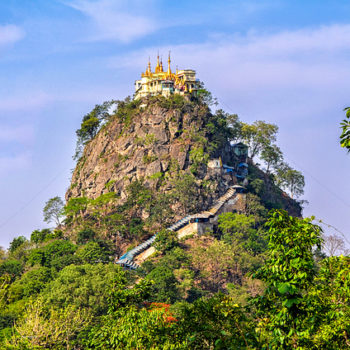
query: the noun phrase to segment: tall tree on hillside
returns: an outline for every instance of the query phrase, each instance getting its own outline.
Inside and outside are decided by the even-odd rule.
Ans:
[[[57,196],[52,198],[47,201],[43,210],[44,220],[44,221],[48,223],[53,222],[58,226],[62,225],[61,224],[61,219],[63,218],[64,214],[63,212],[64,204],[63,200],[59,197]]]
[[[82,121],[81,126],[76,132],[77,138],[76,152],[73,158],[77,160],[79,159],[82,153],[84,145],[88,142],[94,138],[100,129],[101,125],[109,119],[110,115],[109,111],[114,104],[118,103],[118,101],[113,100],[107,101],[100,105],[95,105],[94,109],[90,112],[84,116]]]
[[[344,119],[341,123],[342,133],[340,137],[340,141],[341,147],[342,147],[346,148],[350,153],[350,107],[348,107],[343,110],[346,111],[346,119]]]
[[[270,167],[275,168],[281,163],[283,159],[283,155],[281,149],[276,145],[268,145],[263,148],[263,149],[260,156],[262,160],[266,162],[267,169],[266,170],[267,173],[270,173]]]
[[[304,177],[302,173],[292,168],[286,163],[281,163],[276,171],[276,184],[280,187],[290,192],[292,198],[300,197],[304,192],[305,181]]]
[[[255,121],[253,124],[241,123],[241,129],[240,131],[242,140],[249,148],[250,153],[249,156],[252,160],[256,156],[260,154],[266,147],[271,145],[272,143],[276,141],[276,135],[278,131],[277,125],[268,123],[264,121]]]

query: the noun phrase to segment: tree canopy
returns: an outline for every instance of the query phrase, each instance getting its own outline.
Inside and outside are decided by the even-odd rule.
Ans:
[[[342,132],[340,137],[340,141],[341,147],[342,147],[346,148],[350,153],[350,107],[348,107],[343,110],[346,111],[346,119],[345,119],[341,122],[341,126]]]
[[[62,199],[60,197],[56,196],[48,200],[45,204],[45,206],[43,210],[44,217],[44,221],[48,223],[53,222],[58,226],[62,225],[61,224],[61,221],[64,215],[63,211],[64,203]]]

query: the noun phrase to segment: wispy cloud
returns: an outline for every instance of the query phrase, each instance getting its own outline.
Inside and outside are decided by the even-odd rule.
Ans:
[[[72,0],[70,1],[63,1],[63,3],[81,12],[91,20],[93,27],[93,32],[89,34],[91,40],[117,40],[126,43],[149,34],[158,29],[157,21],[153,19],[151,13],[147,16],[136,10],[141,8],[145,8],[145,4],[138,0],[123,1],[121,0],[99,0],[95,1],[87,0]],[[151,6],[149,0],[146,5]]]
[[[2,97],[0,100],[0,112],[4,112],[25,111],[41,108],[43,107],[53,100],[53,97],[46,93],[41,91],[36,92],[38,93],[18,93],[14,96]]]
[[[19,27],[14,25],[5,25],[1,26],[0,24],[0,46],[2,46],[16,42],[22,39],[25,35],[24,31]]]
[[[345,174],[349,172],[349,163],[344,152],[339,146],[339,122],[344,116],[342,109],[349,104],[350,78],[349,62],[350,56],[350,25],[343,24],[284,31],[273,33],[250,32],[245,35],[219,36],[204,43],[159,48],[162,53],[172,49],[173,63],[181,68],[195,68],[199,77],[219,100],[222,108],[229,112],[238,114],[243,121],[250,122],[259,119],[278,124],[280,128],[279,144],[285,152],[285,160],[305,174],[307,184],[306,193],[311,205],[306,211],[307,215],[314,214],[337,223],[345,230],[347,208],[325,190],[323,184],[335,184],[331,189],[341,198],[349,198],[349,186]],[[130,54],[111,58],[108,62],[113,69],[132,70],[138,78],[139,71],[144,70],[149,55],[156,54],[158,47],[149,47]],[[333,169],[328,170],[329,163]],[[331,181],[336,177],[338,181]]]
[[[316,28],[291,31],[286,31],[270,34],[250,32],[243,36],[222,37],[200,44],[183,45],[161,48],[161,52],[172,50],[174,64],[178,64],[179,68],[186,68],[191,67],[197,69],[198,75],[221,100],[234,107],[239,105],[241,109],[260,116],[265,113],[259,109],[261,105],[269,106],[278,115],[288,104],[288,110],[278,117],[290,118],[293,114],[293,120],[305,118],[305,113],[314,111],[308,121],[317,119],[316,111],[330,106],[330,101],[337,101],[341,110],[341,102],[350,87],[350,71],[348,67],[350,48],[350,25],[333,25]],[[131,54],[110,59],[109,64],[113,67],[138,67],[143,70],[150,53],[156,53],[158,48],[151,47]]]

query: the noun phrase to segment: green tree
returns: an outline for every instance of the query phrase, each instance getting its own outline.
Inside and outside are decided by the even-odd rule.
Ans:
[[[97,242],[88,242],[88,243],[78,248],[76,252],[76,256],[84,263],[86,263],[95,264],[100,262],[105,263],[110,261],[110,257],[111,252],[108,252],[105,248],[100,246]]]
[[[176,325],[174,317],[169,316],[168,312],[160,305],[155,309],[140,308],[131,304],[128,308],[123,308],[116,314],[103,317],[100,324],[94,327],[89,334],[90,338],[88,343],[84,349],[108,349],[112,350],[117,349],[161,349],[168,350],[183,349],[181,350],[189,349],[188,343],[180,339],[176,331]]]
[[[244,214],[248,216],[253,215],[256,223],[261,223],[267,216],[267,210],[261,203],[260,198],[256,195],[251,193],[247,193],[246,196],[246,205],[244,210]]]
[[[342,132],[340,137],[340,141],[341,147],[343,147],[350,151],[350,107],[348,107],[343,110],[346,111],[346,119],[345,119],[341,122],[341,126]]]
[[[291,168],[288,164],[284,163],[277,169],[276,175],[277,185],[284,189],[288,190],[293,198],[298,197],[304,193],[305,179],[301,172]]]
[[[4,248],[0,246],[0,262],[6,259],[6,252]]]
[[[53,267],[59,270],[65,266],[73,263],[72,257],[75,252],[77,248],[74,244],[69,241],[63,240],[55,240],[42,247],[36,249],[32,249],[29,253],[28,262],[31,266],[38,265],[49,267]]]
[[[10,277],[13,281],[16,277],[21,275],[23,271],[23,264],[20,262],[16,260],[6,260],[0,264],[0,276],[6,275],[10,276]]]
[[[75,349],[76,339],[79,332],[88,327],[91,321],[91,317],[88,310],[75,308],[71,306],[58,309],[51,306],[45,305],[41,298],[34,301],[29,302],[23,316],[15,324],[15,331],[9,338],[5,340],[4,348],[11,350],[24,349],[28,350],[41,349],[53,349],[57,350],[66,349]]]
[[[266,145],[262,150],[260,156],[261,159],[265,161],[267,167],[266,170],[267,173],[270,173],[270,169],[271,167],[275,169],[279,167],[277,166],[282,162],[283,158],[283,156],[282,152],[278,146],[273,144],[271,145]]]
[[[83,117],[80,129],[76,130],[77,137],[78,137],[75,156],[72,158],[76,159],[80,159],[84,145],[95,137],[101,126],[105,122],[111,117],[109,111],[112,106],[118,102],[114,100],[104,102],[102,105],[95,105],[94,109]]]
[[[101,315],[107,312],[108,306],[108,291],[112,288],[116,276],[119,272],[119,267],[114,264],[106,264],[98,263],[94,265],[86,264],[77,266],[73,265],[68,266],[59,272],[55,280],[48,284],[42,294],[46,304],[53,305],[58,308],[64,308],[70,305],[80,309],[90,309],[93,315]]]
[[[73,198],[69,199],[69,200],[64,208],[64,214],[66,217],[65,223],[69,225],[79,223],[84,220],[83,219],[84,215],[91,200],[86,197],[75,197],[77,198]]]
[[[350,257],[341,256],[337,257],[331,257],[323,260],[320,264],[320,271],[314,280],[305,297],[307,299],[308,315],[307,324],[309,329],[301,335],[305,344],[305,348],[326,349],[333,350],[350,348],[349,332],[350,326]]]
[[[253,320],[249,318],[249,315],[244,308],[240,307],[233,299],[218,292],[214,297],[208,298],[202,298],[191,304],[185,303],[179,304],[176,308],[176,315],[179,319],[176,325],[176,332],[179,338],[188,344],[186,348],[191,349],[258,349],[254,329],[255,326]]]
[[[170,250],[178,246],[179,242],[176,232],[164,229],[157,233],[156,239],[153,246],[155,247],[155,249],[163,253],[166,251]]]
[[[235,283],[240,284],[245,274],[251,269],[251,265],[255,259],[252,256],[242,252],[240,247],[236,247],[232,245],[228,244],[223,241],[215,240],[211,238],[198,238],[194,243],[191,249],[192,267],[197,273],[197,279],[202,289],[211,294],[211,295],[220,291],[226,291],[227,283]]]
[[[321,228],[311,222],[312,218],[301,219],[292,217],[282,210],[271,211],[270,217],[266,224],[268,228],[269,240],[267,253],[268,259],[254,276],[266,282],[267,287],[263,296],[255,299],[255,304],[259,321],[258,332],[262,348],[283,349],[290,349],[301,348],[302,344],[300,340],[308,328],[304,321],[308,318],[307,303],[305,299],[305,295],[312,284],[316,275],[316,268],[313,256],[313,247],[322,248]]]
[[[248,216],[241,214],[229,212],[220,215],[218,221],[220,230],[223,232],[223,239],[228,243],[232,243],[234,242],[239,243],[244,238],[246,238],[250,231],[255,225],[255,218],[252,216]]]
[[[178,287],[178,282],[175,277],[174,272],[171,268],[163,265],[158,265],[147,275],[146,279],[153,282],[151,289],[152,291],[152,296],[151,300],[157,302],[174,302],[179,299],[179,295],[177,285]]]
[[[44,229],[40,230],[34,230],[31,235],[30,240],[32,242],[36,243],[36,244],[44,242],[48,237],[52,236],[52,233],[50,229]]]
[[[187,213],[196,211],[198,207],[198,188],[196,182],[196,178],[191,174],[186,173],[180,176],[173,180],[174,189],[172,193],[174,200],[180,203],[184,211]]]
[[[195,147],[193,148],[192,148],[189,154],[189,158],[191,163],[191,171],[193,174],[197,174],[203,165],[207,165],[207,164],[209,160],[209,154],[205,153],[203,147]]]
[[[131,288],[127,288],[127,282],[125,274],[121,271],[115,275],[113,287],[107,289],[108,294],[109,308],[108,315],[101,317],[98,324],[92,328],[88,336],[88,341],[84,348],[89,349],[158,349],[187,349],[188,347],[179,347],[176,332],[172,332],[172,327],[174,323],[169,322],[164,310],[154,311],[150,311],[144,307],[144,301],[148,299],[151,293],[151,283],[148,279],[142,279]]]
[[[77,243],[80,244],[85,244],[89,241],[94,239],[96,237],[96,233],[90,228],[86,228],[78,232],[77,237]]]
[[[15,238],[10,242],[9,248],[9,252],[12,253],[14,253],[19,247],[23,245],[27,242],[28,242],[27,238],[24,237],[24,236],[20,236]]]
[[[240,132],[241,124],[236,114],[229,114],[225,112],[221,109],[219,109],[213,114],[208,114],[209,118],[207,123],[205,126],[205,131],[207,135],[202,141],[202,147],[206,141],[210,141],[208,143],[207,151],[209,151],[211,155],[214,155],[217,150],[225,146],[228,140],[231,141],[235,141],[239,138]]]
[[[218,226],[222,233],[222,240],[227,243],[233,245],[234,254],[237,256],[241,255],[243,257],[248,253],[251,257],[251,261],[255,261],[254,257],[263,252],[266,248],[265,234],[262,228],[256,229],[257,222],[255,216],[251,215],[248,216],[243,214],[233,213],[228,212],[220,215],[218,221],[219,225]],[[245,268],[244,260],[243,258],[241,269]]]
[[[64,206],[64,204],[61,198],[57,196],[50,199],[46,202],[43,210],[44,220],[44,221],[48,223],[53,222],[57,225],[55,226],[60,226],[61,224],[61,219],[63,218],[64,214],[63,210]]]
[[[40,266],[31,270],[27,272],[19,279],[12,283],[9,289],[9,293],[8,297],[9,301],[13,301],[21,299],[25,297],[28,297],[38,293],[45,288],[47,282],[51,280],[51,272],[49,268]]]
[[[266,147],[271,145],[272,143],[276,141],[276,135],[278,131],[277,125],[273,124],[266,123],[265,121],[255,121],[252,125],[241,122],[240,137],[242,140],[249,148],[249,156],[252,160],[256,156],[260,154]]]
[[[223,111],[221,112],[225,115],[227,124],[230,130],[229,140],[234,142],[238,140],[240,136],[241,132],[241,129],[242,125],[237,114],[230,114],[224,113]],[[216,113],[217,114],[219,111],[216,112]]]
[[[107,223],[108,221],[108,217],[111,213],[111,208],[112,210],[113,206],[118,198],[115,192],[108,192],[108,193],[100,195],[100,196],[93,200],[89,200],[89,212],[91,216],[95,219],[97,227],[102,229],[107,218]],[[106,230],[106,234],[108,230],[109,229]]]
[[[198,88],[197,95],[200,101],[205,104],[209,106],[214,106],[218,105],[218,103],[217,98],[213,97],[212,93],[208,90],[206,89],[204,84],[203,82],[199,82],[199,86]]]

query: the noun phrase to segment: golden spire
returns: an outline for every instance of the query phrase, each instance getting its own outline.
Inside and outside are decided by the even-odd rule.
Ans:
[[[148,67],[146,73],[148,75],[152,74],[151,73],[151,67],[150,58],[149,56]]]
[[[155,68],[155,73],[159,73],[160,69],[159,55],[159,51],[158,50],[157,60],[157,64]]]
[[[160,65],[160,72],[163,72],[163,67],[162,58],[161,56]]]
[[[167,73],[169,77],[171,74],[171,69],[170,65],[171,61],[170,56],[170,52],[169,50],[168,61],[168,68]]]

